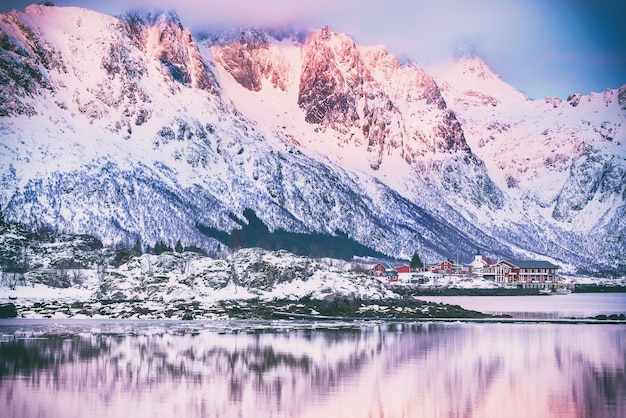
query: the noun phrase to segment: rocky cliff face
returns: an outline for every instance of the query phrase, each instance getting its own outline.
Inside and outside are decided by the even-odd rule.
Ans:
[[[334,33],[329,27],[323,27],[320,32],[310,34],[304,43],[300,43],[301,55],[299,69],[290,67],[284,56],[275,51],[272,62],[282,64],[271,80],[289,80],[299,74],[297,89],[297,103],[304,116],[304,122],[314,126],[319,131],[332,131],[337,144],[342,147],[351,144],[366,151],[366,161],[372,170],[378,170],[387,156],[398,154],[427,185],[443,192],[452,191],[467,198],[466,203],[479,206],[486,203],[494,207],[502,206],[503,197],[491,181],[482,162],[473,153],[465,140],[463,130],[453,111],[449,109],[434,79],[419,67],[412,65],[401,67],[396,58],[389,55],[383,47],[368,48],[360,47],[346,35]],[[266,37],[257,36],[261,41],[243,41],[246,37],[242,33],[242,38],[214,44],[211,48],[218,62],[242,87],[259,92],[262,87],[260,80],[271,78],[259,69],[267,68],[268,41]],[[286,90],[290,83],[284,82],[273,86]],[[446,176],[429,176],[433,171],[446,172]],[[241,60],[223,58],[237,56]]]
[[[258,92],[262,89],[263,81],[268,80],[273,87],[285,91],[291,82],[289,77],[291,73],[290,65],[279,52],[277,48],[270,43],[266,33],[255,30],[247,30],[240,33],[240,37],[227,37],[217,41],[218,46],[213,49],[215,62],[220,65],[240,84],[247,89]]]
[[[15,35],[11,36],[4,31],[0,32],[0,96],[3,104],[0,116],[20,115],[19,114],[33,115],[38,112],[28,99],[40,94],[43,90],[52,91],[54,88],[47,76],[47,71],[68,72],[60,52],[51,45],[37,28],[32,28],[20,20],[16,13],[2,15],[2,23],[16,28]]]
[[[0,149],[0,204],[7,219],[78,233],[95,233],[105,244],[183,240],[185,244],[216,250],[221,245],[206,230],[230,232],[246,224],[245,209],[252,209],[270,231],[281,230],[312,234],[344,233],[354,240],[391,255],[408,257],[418,248],[427,262],[449,257],[472,258],[477,246],[491,256],[550,257],[566,265],[596,269],[623,267],[625,216],[625,89],[586,96],[574,95],[567,101],[549,98],[533,102],[503,82],[480,59],[464,58],[444,69],[424,69],[412,64],[402,65],[382,47],[364,47],[327,27],[306,36],[247,30],[196,40],[174,14],[128,14],[115,19],[82,9],[32,6],[24,12],[5,13],[0,20],[0,131],[4,140]]]
[[[398,148],[410,164],[415,157],[428,153],[469,151],[461,127],[452,111],[448,109],[433,79],[418,68],[401,68],[395,58],[391,57],[383,49],[373,50],[358,47],[352,39],[342,34],[336,34],[327,26],[319,32],[311,35],[304,46],[303,58],[299,89],[298,104],[305,113],[305,121],[331,128],[355,140],[357,144],[366,143],[368,152],[374,155],[371,166],[375,169],[381,164],[383,155]],[[417,108],[436,120],[436,126],[421,127],[409,120],[400,109]],[[408,87],[402,95],[398,81]],[[360,130],[359,134],[351,133],[351,127]]]
[[[142,15],[136,12],[129,12],[122,16],[121,24],[135,45],[142,50],[150,57],[159,61],[169,73],[172,80],[202,90],[213,93],[217,93],[217,86],[214,77],[203,58],[189,29],[183,26],[175,12]]]

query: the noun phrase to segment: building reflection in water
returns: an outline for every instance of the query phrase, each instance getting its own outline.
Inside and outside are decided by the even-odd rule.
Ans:
[[[110,417],[114,416],[257,417],[519,417],[538,416],[607,417],[626,416],[626,327],[609,325],[414,323],[253,323],[249,322],[201,323],[81,323],[77,326],[69,321],[64,326],[28,325],[0,328],[0,399],[4,417]]]

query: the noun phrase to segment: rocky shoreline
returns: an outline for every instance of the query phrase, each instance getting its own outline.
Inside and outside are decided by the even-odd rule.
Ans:
[[[524,321],[524,319],[514,318],[509,315],[492,315],[465,309],[455,305],[414,300],[372,301],[338,298],[334,300],[274,300],[270,301],[256,300],[239,300],[221,301],[211,304],[204,304],[198,301],[175,301],[171,302],[134,300],[122,301],[105,300],[99,301],[65,301],[55,300],[22,304],[8,303],[0,304],[0,319],[64,319],[159,320],[276,320],[310,320],[314,321],[339,320],[427,320],[496,321]],[[559,322],[606,323],[625,324],[626,318],[623,313],[582,318],[549,319],[545,320],[531,319],[532,322]]]
[[[143,300],[116,300],[72,301],[54,300],[25,303],[12,302],[0,306],[0,318],[98,318],[121,319],[168,319],[187,320],[202,319],[206,320],[227,319],[273,319],[276,313],[302,315],[312,317],[344,317],[370,319],[374,318],[387,319],[458,318],[489,318],[502,317],[464,309],[458,306],[424,301],[408,298],[385,301],[338,297],[333,299],[319,300],[308,299],[294,300],[279,299],[267,301],[258,299],[240,300],[224,300],[214,303],[204,303],[193,300],[184,300],[167,302]]]

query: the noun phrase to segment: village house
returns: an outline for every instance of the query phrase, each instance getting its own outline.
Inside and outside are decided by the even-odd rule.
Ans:
[[[438,264],[428,266],[428,270],[434,273],[443,274],[460,274],[467,273],[468,269],[464,267],[461,263],[452,261],[447,259],[442,261]]]
[[[387,277],[391,282],[398,281],[398,272],[395,267],[390,264],[391,263],[382,262],[376,264],[371,270],[372,275],[379,277]]]
[[[412,271],[412,270],[409,265],[404,264],[402,265],[398,266],[394,269],[399,273],[411,273]]]
[[[558,266],[546,261],[522,260],[503,260],[495,264],[487,266],[483,270],[483,277],[487,279],[491,279],[498,283],[520,285],[525,288],[536,288],[555,287],[556,283]]]
[[[446,259],[437,264],[429,266],[429,270],[435,273],[444,274],[452,274],[452,263],[451,261]]]

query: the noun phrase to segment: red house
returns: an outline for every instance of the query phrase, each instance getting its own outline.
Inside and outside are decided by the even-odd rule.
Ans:
[[[380,277],[387,277],[390,281],[394,281],[392,282],[398,281],[398,273],[394,267],[388,263],[378,263],[371,270],[373,275]]]
[[[397,267],[396,268],[395,270],[399,273],[410,273],[411,271],[411,269],[409,265],[401,265]]]
[[[453,270],[453,266],[452,262],[448,260],[443,261],[437,265],[433,266],[434,267],[430,270],[436,273],[445,274],[452,274]]]

